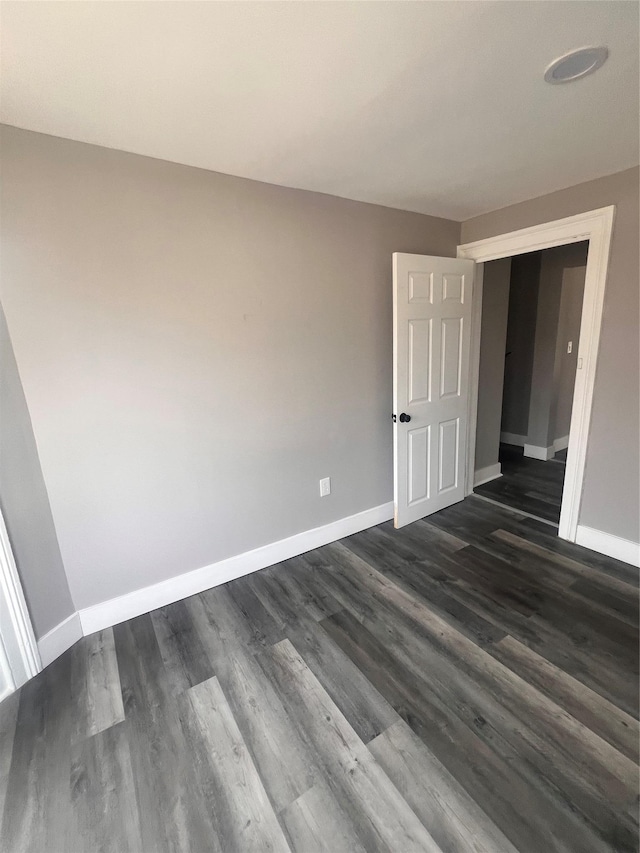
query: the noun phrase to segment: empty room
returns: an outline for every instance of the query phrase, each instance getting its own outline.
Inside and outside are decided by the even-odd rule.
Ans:
[[[639,776],[640,396],[640,5],[632,0],[175,1],[2,0],[0,15],[0,850],[15,853],[637,853]]]

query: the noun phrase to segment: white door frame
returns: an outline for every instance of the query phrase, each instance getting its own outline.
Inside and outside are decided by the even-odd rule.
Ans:
[[[493,260],[582,241],[589,240],[578,356],[578,369],[576,373],[567,459],[558,535],[575,543],[582,492],[605,290],[615,211],[615,206],[610,206],[458,246],[457,257],[473,259],[479,264],[476,274],[473,301],[470,378],[471,382],[466,481],[466,493],[471,494],[473,490],[477,420],[477,407],[483,279],[483,263]]]
[[[41,660],[7,531],[2,513],[0,511],[0,643],[4,647],[0,651],[0,666],[8,666],[14,689],[18,688],[42,669]]]

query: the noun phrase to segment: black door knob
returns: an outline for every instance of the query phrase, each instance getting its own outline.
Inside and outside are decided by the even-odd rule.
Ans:
[[[400,422],[403,423],[407,423],[411,421],[411,416],[406,414],[407,413],[401,413],[399,417]]]

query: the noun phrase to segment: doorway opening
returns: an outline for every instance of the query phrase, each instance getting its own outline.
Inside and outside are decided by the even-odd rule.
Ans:
[[[557,527],[559,523],[573,402],[588,250],[588,240],[487,262],[484,266],[475,458],[474,492],[481,497],[507,506]]]
[[[473,296],[471,343],[470,389],[468,402],[469,422],[466,457],[466,495],[473,492],[476,468],[475,461],[476,437],[484,266],[488,262],[570,244],[588,242],[588,247],[573,399],[558,531],[560,537],[572,542],[581,541],[584,537],[578,525],[585,467],[605,291],[615,211],[615,206],[609,206],[476,241],[458,246],[457,257],[474,260],[477,265]]]

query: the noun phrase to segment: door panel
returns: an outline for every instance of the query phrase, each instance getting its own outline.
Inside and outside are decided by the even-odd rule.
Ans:
[[[466,452],[471,301],[474,267],[473,261],[396,253],[393,257],[394,285],[394,411],[396,418],[394,429],[394,482],[395,526],[399,527],[463,499]],[[410,416],[408,421],[400,422],[400,413]]]
[[[431,354],[432,320],[428,319],[409,320],[409,403],[428,402],[431,398]]]
[[[455,489],[458,484],[459,452],[459,429],[460,419],[456,418],[440,424],[439,447],[439,479],[438,490],[440,494],[451,489]]]
[[[408,434],[409,449],[408,454],[408,465],[411,476],[408,500],[409,506],[429,497],[430,439],[430,425],[416,429],[410,430]]]
[[[442,318],[441,341],[442,341],[440,395],[441,399],[460,395],[461,366],[463,333],[463,318],[458,318]]]

